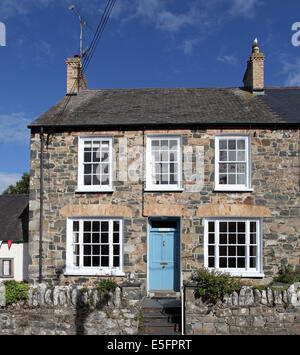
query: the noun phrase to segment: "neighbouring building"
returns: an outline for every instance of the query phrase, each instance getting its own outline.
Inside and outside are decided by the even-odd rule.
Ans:
[[[1,195],[0,198],[0,261],[0,281],[3,281],[13,279],[17,281],[28,281],[28,261],[29,257],[28,250],[28,234],[29,212],[29,195]]]
[[[30,282],[51,282],[61,285],[75,283],[87,285],[109,275],[120,281],[131,279],[143,285],[145,291],[179,291],[183,282],[189,280],[193,271],[203,267],[229,272],[232,276],[240,276],[256,283],[265,284],[277,273],[281,263],[299,266],[300,252],[299,154],[300,134],[300,87],[264,87],[264,56],[260,51],[258,44],[254,42],[244,78],[244,87],[222,88],[169,88],[89,90],[82,71],[80,59],[76,57],[67,59],[67,95],[31,124],[31,154],[29,252],[30,256],[29,275]]]

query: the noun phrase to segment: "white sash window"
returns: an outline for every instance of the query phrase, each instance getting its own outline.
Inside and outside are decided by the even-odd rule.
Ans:
[[[182,190],[182,156],[181,137],[179,136],[165,135],[167,136],[147,136],[147,179],[146,190],[160,191],[162,190],[169,191],[175,191]]]
[[[97,136],[85,136],[83,137],[79,137],[78,150],[78,191],[90,191],[94,192],[101,191],[112,191],[113,185],[113,137]]]
[[[228,191],[252,191],[251,186],[251,152],[250,139],[249,135],[218,135],[215,139],[215,190]]]
[[[204,242],[205,250],[205,259],[204,266],[208,268],[226,272],[234,276],[257,277],[263,276],[262,265],[262,227],[261,219],[250,218],[244,219],[240,218],[236,219],[232,218],[207,218],[205,221],[205,238]]]
[[[67,274],[78,275],[123,275],[123,219],[87,218],[68,218],[67,223]]]

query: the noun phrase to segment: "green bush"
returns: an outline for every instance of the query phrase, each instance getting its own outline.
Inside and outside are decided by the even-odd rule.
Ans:
[[[293,266],[289,264],[290,265],[284,266],[286,265],[282,265],[278,273],[278,276],[274,277],[274,282],[277,282],[286,283],[290,285],[296,282],[300,282],[300,271],[294,271],[294,270]]]
[[[114,292],[118,285],[115,281],[116,280],[112,279],[108,278],[110,279],[105,279],[100,281],[96,287],[99,296],[101,296],[103,294],[111,292]]]
[[[197,282],[196,296],[201,297],[205,301],[209,301],[215,304],[218,300],[222,300],[224,296],[228,296],[234,292],[240,290],[242,286],[239,280],[232,278],[229,274],[219,272],[214,270],[200,269],[197,273],[193,280]]]
[[[6,304],[10,304],[18,302],[19,300],[23,300],[28,298],[28,290],[30,287],[30,285],[23,282],[17,282],[14,280],[9,280],[11,281],[6,281],[4,282],[6,290]]]

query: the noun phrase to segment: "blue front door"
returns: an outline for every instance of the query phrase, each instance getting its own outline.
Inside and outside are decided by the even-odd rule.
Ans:
[[[150,290],[172,290],[179,291],[180,285],[180,268],[179,263],[180,257],[179,230],[179,220],[173,220],[164,221],[154,220],[150,221],[149,248],[149,286]]]

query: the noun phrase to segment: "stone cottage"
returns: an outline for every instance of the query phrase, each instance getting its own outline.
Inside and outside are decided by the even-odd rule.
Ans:
[[[224,271],[264,285],[277,273],[281,263],[299,266],[300,250],[299,168],[300,120],[300,88],[264,87],[264,56],[260,51],[258,44],[254,42],[244,77],[244,87],[222,88],[118,89],[88,90],[78,57],[67,59],[67,95],[31,124],[30,235],[30,255],[29,276],[31,283],[50,282],[60,285],[75,283],[86,285],[110,275],[120,282],[130,279],[143,286],[145,294],[157,291],[170,293],[179,291],[183,282],[189,280],[193,271],[203,267]]]

